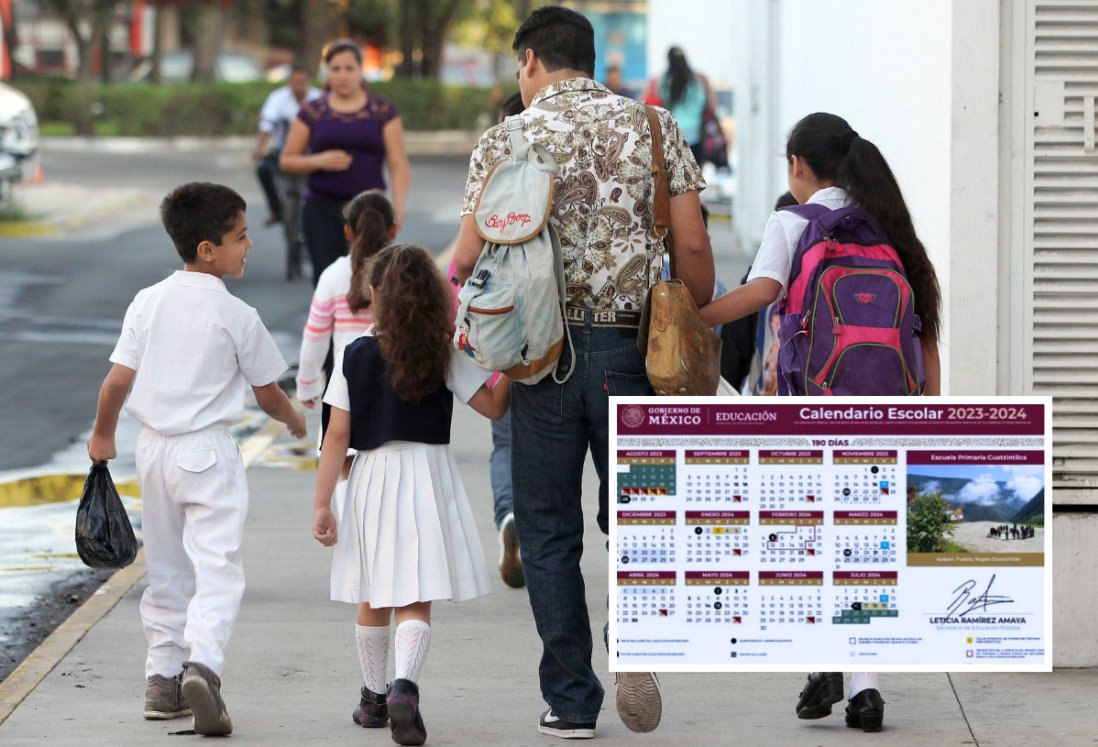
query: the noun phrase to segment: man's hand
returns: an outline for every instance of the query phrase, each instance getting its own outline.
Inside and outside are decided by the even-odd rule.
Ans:
[[[312,528],[314,538],[324,546],[329,547],[336,543],[338,537],[336,520],[330,508],[316,508],[314,514]]]

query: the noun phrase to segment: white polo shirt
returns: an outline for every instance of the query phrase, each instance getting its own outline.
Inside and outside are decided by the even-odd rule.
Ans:
[[[220,277],[198,272],[177,271],[164,280],[139,292],[127,310],[120,338],[109,360],[137,371],[125,408],[134,419],[164,435],[176,435],[196,431],[214,424],[234,425],[243,418],[245,385],[260,386],[272,383],[288,366],[255,310],[229,293]]]
[[[797,245],[808,224],[807,220],[793,212],[785,210],[772,212],[765,226],[762,242],[753,263],[747,281],[762,277],[773,279],[781,284],[783,296],[787,290],[793,259]],[[809,198],[806,204],[820,204],[832,210],[854,205],[846,191],[839,187],[827,187],[816,192]]]
[[[274,140],[274,146],[280,151],[284,146],[290,125],[296,117],[301,105],[297,100],[287,84],[271,92],[265,101],[260,113],[259,128],[261,132],[271,133]],[[324,94],[319,88],[310,87],[305,97],[304,102],[312,101]]]

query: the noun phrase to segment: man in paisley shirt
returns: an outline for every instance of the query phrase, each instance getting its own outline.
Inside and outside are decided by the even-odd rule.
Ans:
[[[534,11],[515,33],[516,75],[526,109],[522,114],[524,138],[547,147],[561,166],[551,217],[562,244],[567,292],[567,319],[576,350],[576,369],[563,385],[548,377],[534,385],[512,384],[514,510],[531,607],[544,648],[540,666],[541,690],[550,708],[540,717],[538,731],[564,738],[592,738],[605,691],[591,666],[592,638],[580,562],[583,546],[581,487],[584,463],[588,449],[600,480],[598,523],[608,533],[608,396],[650,394],[643,355],[636,348],[637,327],[645,296],[661,270],[663,245],[652,233],[652,140],[644,105],[617,95],[594,80],[594,36],[590,22],[576,11],[550,5]],[[672,228],[676,241],[676,270],[700,306],[710,299],[715,270],[709,240],[702,221],[699,196],[706,183],[673,116],[661,109],[659,115],[670,183]],[[467,279],[483,247],[471,216],[490,168],[511,154],[506,127],[500,124],[484,133],[472,154],[456,256],[459,279]],[[649,673],[620,673],[617,678],[617,707],[624,724],[633,731],[650,731],[658,725],[662,710],[658,681]],[[567,371],[569,353],[567,348],[558,366]]]

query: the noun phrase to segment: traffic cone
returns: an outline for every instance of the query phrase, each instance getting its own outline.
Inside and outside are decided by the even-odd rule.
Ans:
[[[45,179],[44,174],[40,160],[36,160],[31,176],[28,183],[31,185],[44,185],[46,180]]]

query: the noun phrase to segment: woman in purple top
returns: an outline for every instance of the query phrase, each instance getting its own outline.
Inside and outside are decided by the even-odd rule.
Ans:
[[[336,259],[348,252],[342,212],[344,205],[363,190],[386,189],[383,165],[388,166],[392,182],[390,195],[396,227],[401,226],[410,175],[402,125],[398,112],[391,103],[367,90],[362,80],[362,50],[351,40],[340,40],[329,45],[322,56],[328,69],[328,90],[323,96],[302,106],[290,129],[280,160],[280,168],[288,174],[308,175],[302,211],[302,234],[312,262],[314,287],[322,271]]]

